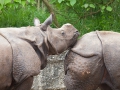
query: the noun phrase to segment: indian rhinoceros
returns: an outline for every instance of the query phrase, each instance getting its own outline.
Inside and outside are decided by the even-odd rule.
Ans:
[[[82,36],[68,53],[65,60],[65,84],[67,88],[67,90],[96,90],[98,87],[102,90],[120,90],[120,33],[115,32],[111,31],[93,31]]]
[[[60,53],[69,48],[73,46],[73,45],[77,40],[79,33],[75,27],[73,25],[69,24],[65,24],[60,28],[52,28],[49,26],[52,22],[52,15],[51,15],[43,22],[45,23],[40,24],[40,21],[37,19],[36,18],[34,22],[35,26],[31,26],[18,28],[8,27],[10,28],[0,28],[0,42],[1,40],[0,49],[0,90],[30,90],[33,80],[33,76],[38,75],[41,69],[44,69],[47,63],[47,56],[53,54],[51,55]]]

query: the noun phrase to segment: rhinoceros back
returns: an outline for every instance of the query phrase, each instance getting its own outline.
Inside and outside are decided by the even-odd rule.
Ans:
[[[114,86],[115,90],[116,90],[120,89],[120,33],[107,31],[99,31],[98,33],[101,40],[102,41],[103,51],[104,62],[109,74],[111,78],[111,80]]]

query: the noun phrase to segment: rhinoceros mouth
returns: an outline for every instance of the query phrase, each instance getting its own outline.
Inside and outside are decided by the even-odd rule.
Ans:
[[[64,39],[69,40],[75,40],[79,37],[80,33],[77,31],[75,31],[73,37],[70,38],[70,37]]]
[[[80,33],[77,31],[76,31],[72,39],[73,42],[72,43],[70,47],[73,47],[77,41],[78,36],[79,38]]]
[[[74,37],[77,38],[79,37],[80,33],[77,31],[76,30]]]

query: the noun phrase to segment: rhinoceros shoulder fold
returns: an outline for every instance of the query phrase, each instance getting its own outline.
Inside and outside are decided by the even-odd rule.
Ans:
[[[71,50],[76,53],[84,57],[90,57],[96,55],[100,55],[101,57],[101,51],[102,49],[100,40],[99,40],[97,35],[96,32],[91,32],[89,33],[88,33],[82,36],[77,42]]]

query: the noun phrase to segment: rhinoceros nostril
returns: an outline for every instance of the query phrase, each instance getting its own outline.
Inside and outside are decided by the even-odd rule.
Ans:
[[[75,34],[79,35],[80,34],[79,31],[75,31]]]
[[[79,33],[79,31],[76,31],[76,33]]]

